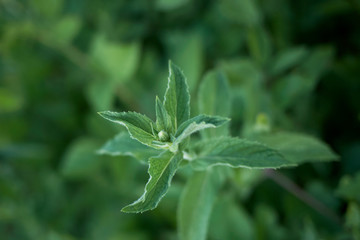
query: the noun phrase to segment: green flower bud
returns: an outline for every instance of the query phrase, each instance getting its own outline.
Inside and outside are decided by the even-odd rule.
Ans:
[[[169,140],[169,136],[167,132],[163,130],[161,130],[158,134],[159,140],[163,142],[164,142]]]

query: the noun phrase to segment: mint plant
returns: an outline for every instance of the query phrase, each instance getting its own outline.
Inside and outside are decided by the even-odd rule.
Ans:
[[[223,166],[234,168],[267,169],[277,169],[283,167],[292,167],[307,161],[317,161],[332,160],[337,158],[330,148],[320,141],[312,137],[301,134],[277,132],[272,133],[265,115],[260,114],[255,124],[254,131],[247,135],[248,139],[239,138],[230,136],[229,121],[230,110],[229,105],[229,89],[225,74],[218,72],[212,72],[205,77],[199,89],[199,110],[209,115],[201,114],[190,118],[190,95],[186,79],[182,71],[173,63],[169,61],[169,74],[167,87],[163,101],[156,97],[155,104],[156,122],[146,116],[135,112],[116,112],[106,111],[98,113],[104,118],[115,123],[125,126],[129,134],[122,132],[108,142],[100,149],[98,153],[116,156],[131,156],[149,164],[148,173],[150,177],[145,187],[144,193],[139,199],[122,209],[123,212],[138,213],[154,209],[167,192],[173,177],[179,168],[188,167],[193,170],[193,174],[184,190],[180,200],[178,214],[180,239],[205,239],[207,224],[217,192],[227,175],[226,171]],[[190,136],[201,131],[200,137],[195,137],[190,140]],[[218,112],[226,116],[217,116]]]

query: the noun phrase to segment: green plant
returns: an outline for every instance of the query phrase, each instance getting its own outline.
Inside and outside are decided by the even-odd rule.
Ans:
[[[167,192],[175,172],[180,168],[188,168],[192,173],[180,199],[178,215],[179,230],[181,239],[205,239],[209,217],[217,192],[229,174],[224,166],[235,168],[264,169],[275,169],[283,167],[292,167],[307,161],[322,161],[333,160],[338,158],[327,145],[312,137],[301,134],[271,131],[269,120],[265,114],[258,114],[254,127],[246,133],[247,139],[230,136],[228,116],[231,112],[228,83],[225,75],[220,71],[210,72],[204,79],[199,89],[198,100],[199,111],[210,115],[200,115],[190,118],[190,96],[186,79],[179,67],[169,61],[169,73],[168,83],[163,102],[156,96],[156,121],[136,112],[114,112],[106,111],[98,113],[106,119],[126,127],[130,135],[121,133],[107,143],[98,152],[102,154],[132,156],[142,161],[148,161],[150,178],[145,187],[144,193],[138,200],[122,209],[123,212],[136,213],[154,209]],[[190,136],[201,130],[200,137],[196,137],[190,140]]]

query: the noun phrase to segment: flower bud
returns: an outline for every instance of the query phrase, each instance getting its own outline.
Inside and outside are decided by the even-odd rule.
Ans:
[[[167,132],[163,130],[161,130],[158,134],[159,140],[164,142],[169,140],[169,136]]]

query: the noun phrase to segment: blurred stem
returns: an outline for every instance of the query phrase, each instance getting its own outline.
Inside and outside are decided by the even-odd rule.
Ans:
[[[308,205],[316,211],[322,215],[328,218],[334,222],[338,224],[341,224],[341,220],[334,211],[333,211],[321,202],[302,189],[295,183],[290,179],[281,173],[271,169],[267,169],[265,170],[264,171],[264,175],[269,178],[299,199]]]

